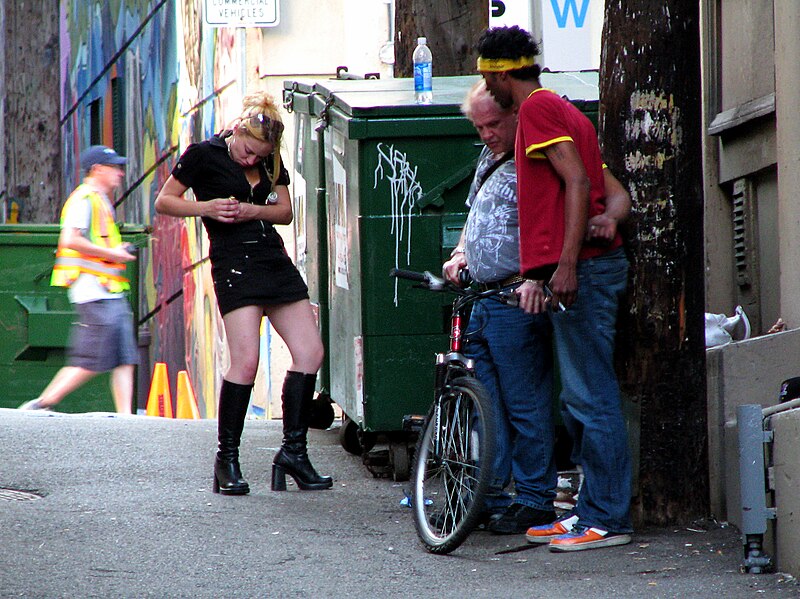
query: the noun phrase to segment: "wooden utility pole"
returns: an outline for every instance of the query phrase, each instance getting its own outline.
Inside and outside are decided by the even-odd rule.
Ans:
[[[604,159],[632,193],[633,213],[626,238],[633,266],[627,308],[621,311],[618,351],[620,382],[625,395],[640,406],[641,414],[639,497],[633,516],[640,522],[663,525],[708,515],[708,466],[704,327],[704,266],[701,143],[701,98],[699,2],[692,0],[617,0],[606,3],[600,82],[600,127]]]
[[[394,42],[395,58],[394,73],[395,77],[413,77],[412,53],[416,45],[417,37],[427,37],[427,43],[433,55],[433,77],[475,74],[477,54],[475,47],[480,35],[488,26],[488,2],[477,2],[473,0],[438,0],[434,2],[427,0],[395,0],[395,38]]]
[[[11,218],[11,205],[19,206],[18,221],[25,223],[57,223],[59,208],[64,199],[62,187],[61,152],[59,49],[59,3],[52,0],[28,0],[24,2],[3,0],[0,9],[0,45],[3,67],[0,71],[0,130],[2,142],[0,165],[0,192],[9,212],[6,218]]]

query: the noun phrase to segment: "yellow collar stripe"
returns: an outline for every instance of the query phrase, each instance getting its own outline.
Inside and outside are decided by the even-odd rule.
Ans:
[[[499,58],[489,58],[479,57],[477,60],[477,70],[480,72],[500,72],[519,69],[535,65],[535,57],[529,56],[527,57],[521,57],[517,59]]]

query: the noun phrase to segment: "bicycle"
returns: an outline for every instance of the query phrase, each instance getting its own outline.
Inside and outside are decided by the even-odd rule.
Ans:
[[[495,453],[494,442],[496,428],[492,402],[487,391],[476,378],[473,361],[462,354],[464,339],[463,327],[469,305],[480,299],[489,298],[511,304],[517,299],[515,293],[496,289],[480,291],[467,287],[459,287],[427,272],[422,273],[392,268],[390,276],[417,282],[416,287],[435,292],[455,294],[450,323],[449,352],[436,354],[434,399],[423,425],[416,449],[412,478],[411,504],[418,536],[428,551],[435,554],[447,554],[461,545],[478,523],[482,515],[485,496],[489,487]]]

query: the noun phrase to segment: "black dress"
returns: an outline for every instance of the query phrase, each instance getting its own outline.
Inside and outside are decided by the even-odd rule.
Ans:
[[[261,220],[238,223],[224,223],[204,217],[203,222],[210,240],[210,258],[214,285],[220,311],[223,316],[231,311],[244,306],[281,304],[308,299],[308,290],[302,278],[286,252],[282,239],[270,222]],[[241,166],[230,158],[223,133],[202,142],[190,145],[180,158],[171,175],[182,184],[192,189],[197,202],[233,196],[242,202],[264,205],[271,190],[266,168],[272,170],[274,155],[258,164],[260,182],[252,188]],[[282,164],[276,185],[288,185],[290,176]]]

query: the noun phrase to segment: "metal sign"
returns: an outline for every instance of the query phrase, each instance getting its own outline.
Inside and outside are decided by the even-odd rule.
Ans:
[[[279,25],[279,0],[204,0],[204,18],[207,24],[214,27],[273,27]]]

